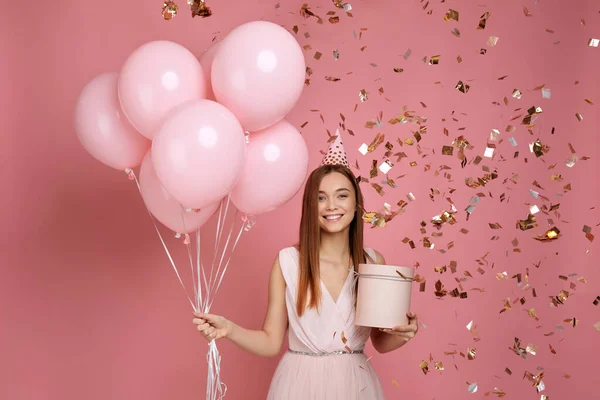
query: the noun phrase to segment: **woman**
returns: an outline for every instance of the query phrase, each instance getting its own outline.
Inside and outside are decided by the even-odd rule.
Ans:
[[[322,165],[310,174],[304,192],[299,244],[280,251],[274,262],[270,276],[268,306],[263,328],[259,330],[247,330],[221,316],[194,313],[193,321],[206,340],[227,338],[244,350],[260,356],[273,357],[279,354],[288,327],[289,350],[282,358],[273,377],[267,400],[356,400],[360,399],[377,400],[384,399],[382,388],[375,372],[362,350],[369,336],[377,352],[385,353],[400,347],[413,337],[418,329],[416,315],[409,313],[409,325],[383,330],[354,326],[354,292],[356,288],[354,276],[359,263],[372,262],[385,264],[383,256],[375,250],[363,248],[363,221],[360,214],[363,198],[355,177],[348,166],[339,134]]]

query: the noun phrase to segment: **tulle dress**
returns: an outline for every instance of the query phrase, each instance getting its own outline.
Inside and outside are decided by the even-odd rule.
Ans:
[[[370,335],[370,328],[354,326],[354,311],[352,291],[353,274],[349,274],[336,303],[321,281],[322,302],[319,312],[315,309],[309,309],[299,318],[296,312],[296,301],[298,282],[299,254],[295,246],[280,250],[279,259],[286,285],[286,301],[289,323],[288,341],[289,349],[282,358],[274,374],[266,400],[383,400],[384,396],[379,380],[363,349]],[[375,255],[372,249],[366,249],[367,253],[375,260]]]

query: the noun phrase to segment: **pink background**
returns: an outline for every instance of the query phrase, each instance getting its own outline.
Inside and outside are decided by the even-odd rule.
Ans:
[[[582,230],[585,224],[598,236],[599,81],[600,49],[586,46],[590,37],[600,38],[600,10],[596,1],[470,1],[422,2],[352,0],[352,19],[327,0],[309,2],[313,12],[325,18],[322,25],[298,15],[303,1],[265,1],[209,1],[215,15],[207,19],[190,18],[184,0],[179,0],[180,15],[168,22],[160,19],[161,0],[64,1],[14,5],[3,13],[1,82],[0,137],[2,236],[0,243],[0,399],[196,399],[204,397],[206,344],[193,328],[190,308],[164,254],[135,186],[123,174],[99,164],[81,148],[72,127],[73,105],[80,90],[96,74],[118,70],[129,53],[147,40],[175,40],[197,54],[238,24],[263,18],[290,27],[299,25],[298,42],[313,48],[304,52],[314,75],[288,120],[297,126],[309,121],[302,131],[309,146],[311,168],[316,167],[326,146],[326,129],[334,133],[342,112],[356,136],[344,136],[351,163],[359,162],[361,175],[368,176],[372,159],[383,160],[384,146],[364,157],[356,149],[380,132],[407,156],[389,172],[399,186],[381,197],[367,184],[363,184],[368,209],[378,210],[385,201],[394,205],[411,191],[417,199],[384,229],[367,230],[367,244],[381,251],[390,263],[419,266],[418,272],[428,280],[425,292],[414,291],[413,308],[423,324],[418,337],[402,350],[382,356],[368,348],[389,399],[441,399],[482,398],[497,387],[511,399],[540,399],[523,373],[544,371],[545,392],[553,399],[579,399],[595,397],[600,334],[592,325],[600,320],[600,307],[591,303],[599,295],[598,240],[590,243]],[[266,304],[268,271],[278,249],[295,243],[300,209],[300,195],[273,213],[261,216],[252,231],[243,238],[213,308],[245,327],[260,328]],[[228,399],[264,399],[277,360],[253,357],[222,340],[222,378],[229,387]],[[417,126],[387,124],[404,106],[429,120],[420,146],[400,146],[396,140],[410,137]],[[525,232],[515,229],[516,220],[526,218],[529,205],[548,206],[560,203],[559,213],[537,214],[539,227]],[[463,169],[457,157],[441,156],[441,148],[461,134],[475,147],[466,152],[470,164]],[[544,108],[531,132],[515,119],[516,132],[504,132],[511,119],[534,105]],[[495,158],[476,165],[470,162],[483,152],[492,128],[502,131]],[[478,190],[467,187],[463,179],[483,175],[482,166],[498,170],[499,178]],[[469,298],[434,297],[434,282],[439,278],[450,291],[460,279]],[[435,230],[431,218],[454,204],[458,223]],[[526,274],[538,297],[518,286],[515,279],[497,280],[496,273]],[[539,348],[525,360],[510,351],[515,338]],[[531,238],[556,225],[564,236],[551,243],[540,243]],[[539,159],[527,147],[538,138],[552,149]],[[422,374],[419,363],[431,357],[446,369]],[[468,222],[464,210],[476,192],[485,194]],[[564,289],[571,294],[564,305],[552,309],[548,300]],[[571,142],[580,159],[572,169],[565,166]],[[524,296],[527,302],[501,314],[506,297],[512,302]],[[443,352],[467,352],[468,346],[477,348],[475,361]],[[383,111],[383,126],[369,130],[363,126]],[[448,7],[460,11],[460,22],[443,20]],[[436,273],[433,269],[457,261],[457,272]],[[486,30],[476,30],[481,14],[491,11]],[[467,95],[453,88],[460,79],[472,85]],[[553,91],[549,100],[533,87],[544,84]],[[440,65],[428,65],[420,59],[440,54]],[[341,17],[338,25],[327,22],[330,10]],[[435,243],[435,250],[422,248],[424,235]],[[478,261],[487,254],[483,275],[477,273]],[[472,319],[481,341],[465,328]],[[369,99],[361,104],[358,94],[361,89],[369,91]],[[521,101],[510,97],[516,87],[524,93]],[[467,386],[477,381],[479,392],[469,395]],[[537,190],[549,200],[532,198],[529,189]],[[486,45],[489,36],[500,37],[495,47]],[[416,250],[401,242],[406,236],[415,242]],[[419,233],[421,220],[427,223],[426,234]],[[551,181],[551,174],[561,174],[562,182]],[[491,230],[488,223],[499,223],[503,229]],[[527,315],[535,307],[539,322]],[[429,199],[432,187],[443,193]],[[563,320],[578,318],[576,328]],[[214,230],[214,220],[205,227],[205,233]],[[452,169],[433,175],[444,164]],[[406,61],[402,56],[409,47],[413,52]],[[514,137],[519,145],[513,148],[507,138]],[[326,81],[325,76],[342,78],[339,82]],[[333,61],[333,50],[339,49],[339,60]],[[324,55],[317,61],[313,57],[317,50]],[[515,238],[520,252],[512,251]],[[460,39],[450,32],[458,27]],[[508,179],[519,173],[516,184]],[[383,174],[371,181],[382,183]],[[533,15],[526,18],[523,6]]]

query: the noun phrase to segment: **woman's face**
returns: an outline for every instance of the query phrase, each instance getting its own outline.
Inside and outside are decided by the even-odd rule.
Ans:
[[[322,230],[331,233],[339,232],[348,227],[354,218],[356,209],[356,194],[352,184],[345,175],[337,172],[333,172],[324,176],[319,187],[318,202],[319,223]]]

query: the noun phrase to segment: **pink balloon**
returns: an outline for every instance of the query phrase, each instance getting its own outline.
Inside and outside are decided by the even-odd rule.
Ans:
[[[74,126],[78,139],[86,150],[95,158],[101,162],[113,168],[121,170],[138,166],[152,143],[134,129],[123,114],[118,101],[117,89],[118,73],[105,73],[94,78],[83,88],[76,102],[74,113]]]
[[[298,101],[305,83],[305,62],[302,50],[294,37],[283,28],[276,24],[264,21],[253,21],[239,26],[230,32],[221,43],[213,61],[211,72],[212,86],[216,99],[234,113],[244,128],[252,133],[272,125],[285,117]]]
[[[212,87],[211,78],[211,70],[213,61],[216,54],[220,45],[220,42],[214,42],[211,46],[202,53],[198,58],[204,72],[205,85],[206,89],[206,94],[205,98],[211,100],[216,101]]]
[[[221,104],[208,100],[199,100],[178,107],[166,120],[153,141],[152,148],[152,155],[157,174],[164,187],[187,208],[202,208],[215,203],[231,191],[237,180],[246,159],[246,146],[244,132],[234,115]]]
[[[137,128],[147,138],[152,139],[169,112],[176,106],[185,102],[204,98],[206,94],[205,82],[201,65],[194,55],[184,47],[175,43],[167,41],[155,41],[144,44],[133,52],[126,61],[121,71],[118,86],[119,97],[123,110],[133,126]]]
[[[212,205],[205,207],[198,212],[187,212],[183,210],[180,204],[163,186],[160,182],[154,168],[152,160],[151,149],[146,155],[142,163],[140,170],[140,185],[142,197],[146,205],[154,217],[171,230],[182,234],[191,232],[202,226],[215,212],[219,205],[218,202]]]
[[[278,123],[262,131],[252,133],[247,148],[247,161],[240,179],[231,193],[231,200],[239,210],[247,214],[256,215],[271,211],[289,201],[300,189],[307,175],[309,158],[306,142],[297,129],[285,120]]]

